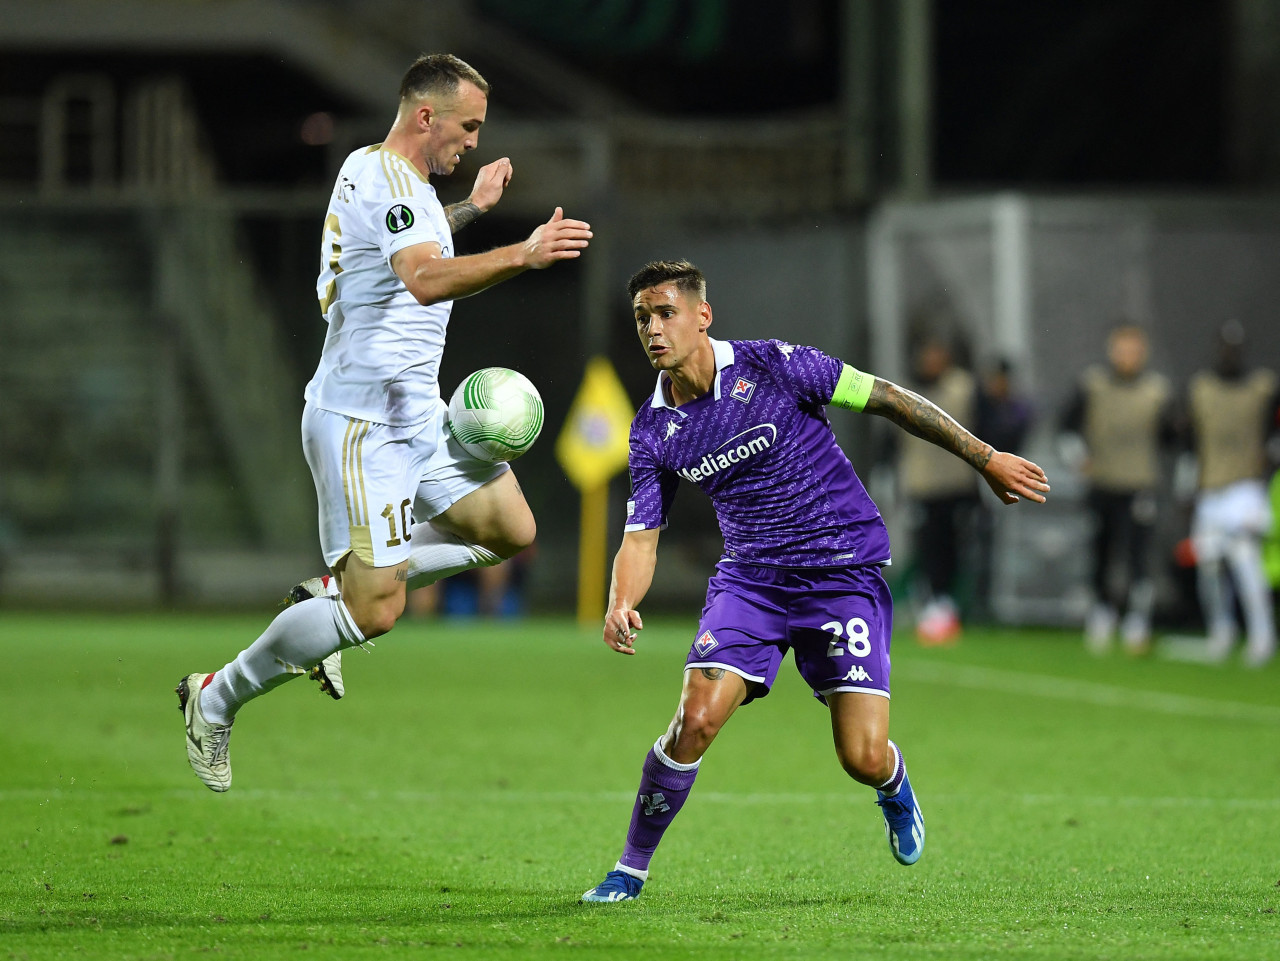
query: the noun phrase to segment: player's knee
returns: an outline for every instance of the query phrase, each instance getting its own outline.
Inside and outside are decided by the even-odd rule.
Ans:
[[[357,626],[366,639],[372,639],[390,632],[405,609],[405,598],[402,592],[399,596],[386,597],[362,604],[358,603],[354,605],[348,602],[348,608]]]
[[[890,754],[887,743],[860,742],[850,745],[840,745],[837,751],[841,765],[850,777],[861,783],[877,786],[887,780],[892,772],[887,770]]]
[[[674,728],[673,749],[672,759],[682,763],[691,763],[701,757],[718,734],[723,722],[709,707],[698,705],[683,706]]]
[[[509,559],[533,544],[536,534],[536,524],[531,513],[524,517],[510,520],[502,530],[487,538],[481,546],[496,555],[499,560]]]

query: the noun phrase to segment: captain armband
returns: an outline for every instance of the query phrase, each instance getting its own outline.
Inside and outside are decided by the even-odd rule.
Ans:
[[[835,406],[854,411],[862,411],[870,397],[875,379],[874,375],[859,370],[845,363],[836,386],[830,403]]]

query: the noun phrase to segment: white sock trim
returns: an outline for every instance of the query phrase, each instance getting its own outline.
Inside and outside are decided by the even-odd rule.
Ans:
[[[650,871],[637,869],[623,864],[620,861],[616,863],[614,870],[624,873],[643,881],[647,881]]]
[[[686,772],[697,769],[701,763],[701,759],[692,763],[685,764],[676,762],[668,757],[663,750],[661,744],[661,736],[654,744],[653,749],[657,758],[666,766],[677,771]]]
[[[341,595],[335,595],[330,598],[337,606],[337,619],[339,631],[344,635],[344,639],[355,645],[363,646],[366,642],[366,638],[356,624]]]
[[[893,750],[895,759],[891,776],[880,786],[879,791],[886,787],[892,782],[899,772],[899,768],[903,763],[900,751],[892,741],[888,741],[888,746]]]

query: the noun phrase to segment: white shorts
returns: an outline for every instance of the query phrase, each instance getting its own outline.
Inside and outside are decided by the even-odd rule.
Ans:
[[[392,567],[409,558],[412,523],[432,519],[470,493],[509,470],[508,463],[489,463],[470,456],[452,437],[446,422],[447,405],[439,400],[432,417],[417,425],[397,427],[360,420],[305,404],[302,420],[303,449],[316,487],[319,510],[319,531],[324,560],[331,568],[352,551],[365,563],[374,567]]]
[[[1192,526],[1192,540],[1197,556],[1206,560],[1217,560],[1225,556],[1229,540],[1241,536],[1262,537],[1271,527],[1271,513],[1266,488],[1261,480],[1244,480],[1214,490],[1202,492],[1197,499]]]

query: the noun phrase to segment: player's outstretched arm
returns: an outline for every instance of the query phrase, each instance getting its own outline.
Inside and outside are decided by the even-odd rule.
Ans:
[[[451,232],[456,233],[493,207],[500,200],[505,187],[509,184],[513,174],[510,158],[504,157],[482,167],[479,171],[471,193],[466,201],[446,206],[444,210]]]
[[[438,244],[427,242],[404,248],[392,255],[391,266],[411,294],[424,306],[470,296],[529,269],[543,269],[560,260],[577,258],[592,238],[589,223],[565,219],[561,208],[557,207],[550,220],[536,228],[526,241],[474,255],[446,258]]]
[[[863,410],[887,418],[909,433],[942,447],[965,460],[978,471],[999,499],[1006,504],[1016,503],[1021,497],[1043,504],[1050,488],[1043,470],[1033,463],[1013,454],[998,451],[975,436],[939,407],[920,395],[880,378],[875,378]]]
[[[659,529],[627,532],[614,561],[610,590],[608,610],[603,629],[603,640],[612,650],[625,654],[634,654],[635,632],[643,628],[642,618],[636,608],[650,587],[656,566],[656,555]]]

